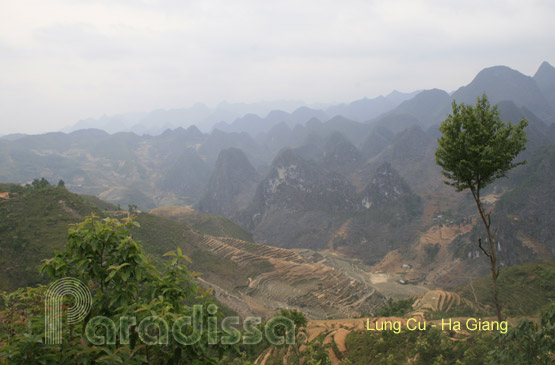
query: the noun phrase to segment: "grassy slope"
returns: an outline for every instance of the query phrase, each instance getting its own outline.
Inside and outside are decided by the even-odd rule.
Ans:
[[[171,219],[147,213],[140,213],[137,217],[137,221],[141,224],[141,228],[135,229],[133,233],[134,238],[143,244],[146,251],[154,256],[158,257],[171,250],[181,247],[184,253],[191,258],[190,269],[202,274],[201,277],[222,287],[230,290],[238,286],[246,285],[248,279],[268,270],[270,263],[251,266],[247,268],[242,268],[232,261],[227,260],[208,251],[201,243],[204,233],[197,229]],[[220,232],[219,236],[226,236],[233,237],[233,231]]]
[[[53,256],[53,250],[64,248],[69,225],[80,221],[82,217],[93,212],[98,215],[102,214],[101,209],[63,188],[49,187],[40,189],[24,188],[16,185],[0,184],[0,192],[11,191],[11,199],[0,199],[0,290],[10,290],[21,286],[34,284],[41,281],[37,271],[42,259]]]
[[[229,237],[238,239],[249,242],[253,242],[253,236],[247,231],[227,218],[220,216],[202,213],[194,210],[190,207],[176,206],[168,206],[153,209],[149,212],[155,215],[168,218],[180,223],[185,224],[203,233],[217,237]]]
[[[500,289],[499,296],[505,310],[509,316],[532,315],[536,315],[553,301],[555,301],[555,260],[543,262],[527,264],[509,267],[502,270],[498,279]],[[480,303],[489,305],[493,307],[493,302],[491,290],[491,276],[488,275],[473,281],[472,285]],[[467,284],[454,290],[469,300],[474,301],[474,298],[471,285]]]
[[[101,217],[111,214],[118,218],[128,217],[126,212],[113,212],[113,206],[94,197],[77,195],[65,189],[52,186],[41,189],[26,188],[11,184],[0,184],[0,193],[12,191],[10,199],[0,199],[0,290],[8,290],[43,282],[37,271],[42,259],[52,257],[54,250],[62,250],[65,244],[69,225],[80,221],[92,212]],[[235,263],[217,256],[204,249],[200,243],[204,235],[198,227],[192,228],[183,223],[146,213],[141,213],[135,218],[142,226],[132,231],[133,237],[143,245],[145,252],[158,260],[165,253],[180,247],[192,259],[191,270],[202,273],[204,278],[224,287],[232,288],[246,283],[248,278],[264,270],[259,267],[253,267],[248,270],[240,269]],[[228,223],[225,218],[220,220],[210,216],[208,220],[203,219],[196,223],[207,232],[214,232],[221,236],[244,237],[240,227]]]

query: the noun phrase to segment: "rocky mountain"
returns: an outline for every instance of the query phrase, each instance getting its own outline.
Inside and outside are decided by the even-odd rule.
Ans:
[[[493,105],[502,101],[512,101],[519,107],[525,107],[541,118],[547,120],[553,117],[555,111],[542,92],[534,78],[524,75],[517,71],[505,66],[495,66],[483,70],[478,73],[471,83],[466,86],[459,88],[452,96],[458,103],[475,104],[478,96],[485,92]],[[549,71],[542,71],[537,79],[543,79],[541,76]],[[548,86],[543,85],[544,89]]]
[[[214,171],[220,151],[229,148],[241,149],[257,171],[263,175],[269,172],[271,162],[282,149],[290,148],[305,159],[321,162],[323,166],[345,175],[360,191],[381,163],[391,162],[394,167],[417,193],[442,188],[442,184],[435,185],[437,173],[432,154],[438,134],[437,127],[450,110],[450,101],[454,98],[460,102],[471,102],[484,91],[488,92],[493,103],[498,102],[503,118],[516,121],[523,116],[529,119],[530,151],[552,141],[553,131],[549,112],[553,67],[544,62],[532,79],[506,67],[488,68],[479,73],[472,82],[457,91],[452,97],[443,91],[435,89],[422,91],[414,96],[395,93],[382,98],[360,100],[337,108],[317,109],[298,107],[291,112],[276,110],[269,112],[266,117],[244,114],[232,124],[226,124],[228,132],[218,129],[206,134],[193,126],[166,131],[156,136],[139,136],[133,133],[108,133],[93,129],[77,131],[70,134],[52,133],[36,136],[20,136],[0,139],[0,179],[22,183],[43,176],[52,180],[64,179],[69,189],[98,196],[123,205],[136,204],[146,208],[168,204],[194,204],[204,195],[208,180]],[[330,110],[342,111],[349,116],[378,113],[378,109],[370,111],[370,105],[382,105],[385,99],[397,106],[365,124],[341,115],[330,118]],[[377,159],[363,168],[364,161],[351,164],[331,159],[340,150],[350,153],[353,160]],[[340,146],[329,143],[329,136],[339,132],[346,138]],[[150,117],[163,119],[170,114],[154,111]],[[197,105],[194,112],[205,113],[207,109]],[[410,130],[417,124],[422,129],[419,134]],[[356,148],[362,157],[357,157]],[[171,117],[178,118],[179,112]]]
[[[203,156],[210,165],[214,166],[221,150],[231,148],[236,148],[240,149],[250,157],[253,163],[257,165],[266,161],[271,158],[267,150],[264,146],[260,146],[248,133],[244,132],[239,133],[235,132],[228,133],[215,128],[207,137],[203,142],[203,143],[197,146],[199,154]]]
[[[168,192],[172,192],[179,196],[188,197],[190,203],[203,194],[206,185],[209,180],[211,170],[209,166],[198,154],[194,149],[189,148],[184,151],[173,164],[168,167],[163,176],[160,182],[160,187],[162,191]]]
[[[363,143],[361,147],[361,153],[365,159],[371,158],[377,155],[385,149],[392,141],[394,137],[394,133],[387,128],[382,126],[378,126],[373,128],[371,132]]]
[[[391,248],[391,225],[407,224],[421,213],[420,198],[414,194],[406,182],[389,163],[381,164],[368,179],[361,183],[365,187],[358,194],[354,185],[342,174],[332,171],[332,167],[342,166],[347,167],[351,162],[351,168],[344,171],[354,171],[352,152],[357,157],[356,161],[360,161],[360,155],[344,137],[338,134],[331,134],[331,138],[336,140],[334,145],[346,147],[331,160],[324,158],[318,162],[305,160],[297,154],[297,150],[287,150],[282,152],[272,164],[271,171],[259,185],[252,203],[246,210],[238,213],[233,218],[252,232],[257,241],[288,248],[293,247],[344,249],[366,260],[371,261],[386,254]],[[409,231],[399,228],[394,235],[405,235]],[[376,245],[371,250],[372,254],[365,253],[357,254],[369,250],[369,245]],[[342,163],[334,164],[335,158]]]
[[[144,209],[162,205],[168,205],[196,203],[202,195],[213,170],[220,151],[231,147],[240,148],[257,165],[268,163],[272,160],[267,149],[261,146],[246,133],[229,133],[215,131],[209,135],[201,132],[196,127],[192,126],[187,129],[179,128],[167,131],[157,136],[141,136],[131,133],[117,133],[111,135],[103,131],[93,129],[76,131],[69,134],[59,132],[39,135],[24,136],[16,140],[0,140],[0,181],[10,181],[18,183],[26,183],[37,177],[44,177],[52,181],[65,180],[67,188],[73,191],[98,196],[125,207],[129,204],[135,204]]]
[[[404,247],[415,239],[417,230],[421,223],[420,217],[423,211],[423,206],[421,198],[413,192],[407,183],[389,163],[385,163],[378,167],[368,181],[367,185],[358,195],[360,206],[359,212],[345,220],[340,230],[333,233],[330,239],[333,249],[361,259],[367,264],[375,264],[393,250],[400,249]]]
[[[399,131],[409,127],[412,123],[407,125],[407,119],[404,115],[409,115],[415,118],[420,126],[425,127],[436,124],[445,119],[448,113],[446,109],[450,105],[451,99],[448,93],[442,90],[436,89],[422,91],[413,98],[405,101],[387,115],[390,119],[383,120],[377,119],[374,123],[385,126],[394,131]],[[393,116],[399,116],[399,121],[396,122]],[[391,124],[397,125],[397,130],[394,129]]]
[[[549,102],[553,110],[555,110],[555,68],[547,62],[544,61],[539,68],[533,78],[539,88],[542,92],[547,101]],[[546,121],[552,123],[555,121],[555,120],[551,119]]]
[[[310,133],[299,147],[294,148],[295,153],[301,157],[306,160],[313,161],[320,161],[324,155],[325,141],[323,137],[318,134],[314,133]]]
[[[316,247],[325,245],[325,240],[328,235],[326,231],[336,223],[334,214],[347,213],[357,208],[357,200],[354,187],[340,174],[328,171],[315,162],[305,160],[292,150],[288,149],[282,152],[273,162],[269,173],[258,186],[253,200],[249,207],[235,216],[236,220],[254,233],[255,239],[260,242],[268,242],[279,247]]]
[[[371,99],[365,98],[346,104],[341,104],[332,106],[326,109],[327,115],[334,116],[340,115],[346,118],[359,122],[365,122],[370,120],[397,107],[401,103],[414,97],[420,91],[409,93],[403,93],[396,91],[394,91],[386,96],[381,96]]]
[[[374,206],[381,207],[398,202],[402,197],[412,193],[410,188],[406,182],[401,178],[397,171],[392,168],[390,163],[385,163],[377,169],[375,174],[368,185],[362,193],[362,203],[366,209]]]
[[[230,148],[221,151],[218,158],[215,168],[204,190],[204,194],[197,206],[200,211],[229,217],[238,210],[247,206],[252,199],[257,183],[260,179],[256,171],[249,162],[246,156],[240,149],[234,148]]]
[[[555,202],[555,190],[553,186],[555,179],[555,145],[539,147],[532,155],[527,158],[528,163],[520,168],[515,170],[508,182],[514,187],[500,198],[496,205],[496,218],[502,221],[500,228],[503,232],[501,242],[510,248],[509,242],[517,240],[531,251],[526,255],[530,258],[555,258],[555,217],[550,213]],[[506,265],[525,262],[522,257],[514,257],[507,257]]]
[[[551,123],[555,114],[555,109],[552,105],[554,100],[555,70],[550,64],[544,62],[533,77],[528,76],[504,66],[497,66],[484,69],[467,85],[460,88],[451,95],[442,90],[436,89],[422,91],[412,98],[403,102],[394,109],[372,120],[372,124],[384,126],[395,132],[399,132],[417,123],[424,128],[440,124],[451,111],[451,101],[454,100],[458,103],[475,104],[477,98],[486,92],[492,104],[508,101],[513,101],[518,108],[525,108],[546,122]]]
[[[322,158],[320,162],[326,169],[340,173],[346,174],[352,171],[356,168],[363,162],[363,158],[360,152],[344,135],[339,132],[334,132],[328,136],[325,143],[325,149]]]
[[[357,173],[357,181],[369,181],[374,174],[378,167],[385,163],[390,163],[393,168],[407,181],[413,191],[420,193],[442,190],[445,186],[442,182],[442,176],[438,167],[435,163],[435,159],[434,154],[437,143],[434,137],[417,125],[408,128],[395,136],[385,149],[371,160],[362,168]]]
[[[331,212],[347,211],[354,208],[354,190],[342,175],[328,171],[314,163],[303,159],[291,149],[283,151],[273,162],[271,171],[259,186],[253,201],[254,206],[261,209],[272,207],[281,208],[287,210],[319,210]]]
[[[134,112],[110,116],[104,115],[99,118],[90,118],[79,121],[75,124],[61,131],[69,133],[82,129],[103,129],[109,133],[126,132],[132,132],[139,135],[147,134],[153,136],[159,135],[168,129],[186,128],[194,124],[205,132],[209,132],[217,124],[223,122],[231,122],[248,114],[257,115],[265,115],[274,110],[279,110],[286,114],[307,104],[300,101],[282,101],[249,103],[229,103],[224,101],[213,107],[198,103],[186,108],[169,109],[165,110],[161,109],[145,112]]]
[[[265,135],[260,137],[259,139],[263,145],[269,149],[271,153],[275,154],[285,147],[290,146],[293,134],[294,134],[293,130],[284,122],[280,122],[272,127]]]
[[[42,176],[54,181],[63,179],[70,190],[96,195],[122,205],[137,204],[142,208],[169,205],[198,204],[199,209],[233,218],[252,232],[257,240],[285,247],[333,248],[357,255],[372,246],[372,255],[361,256],[373,263],[401,242],[412,242],[420,229],[429,229],[418,222],[422,210],[434,210],[426,203],[428,198],[438,204],[435,196],[450,193],[434,160],[439,124],[450,110],[450,100],[473,103],[484,87],[493,103],[498,102],[502,119],[516,122],[523,117],[528,118],[528,149],[520,158],[529,158],[544,146],[555,143],[555,127],[547,121],[553,68],[545,62],[532,79],[506,67],[488,68],[479,73],[474,80],[451,96],[439,89],[425,90],[412,97],[405,95],[357,101],[349,105],[322,110],[302,107],[290,112],[275,110],[260,118],[256,113],[246,114],[220,129],[205,134],[194,126],[166,131],[156,136],[141,136],[131,133],[110,134],[99,130],[83,130],[68,134],[60,133],[0,139],[0,179],[23,183]],[[395,201],[396,191],[381,191],[371,183],[387,176],[393,180],[383,181],[381,185],[399,189],[401,198]],[[360,122],[361,115],[371,115],[387,104],[396,106],[367,123]],[[498,189],[504,192],[516,187],[499,182]],[[343,110],[345,115],[329,117],[332,110]],[[386,192],[391,199],[380,203]],[[459,201],[451,209],[460,209]],[[401,229],[397,227],[402,220],[405,224]],[[370,104],[377,108],[371,112]],[[417,194],[422,200],[413,199]]]
[[[484,191],[484,203],[493,213],[492,219],[500,229],[496,240],[501,265],[506,266],[555,257],[553,203],[555,124],[549,121],[554,68],[544,63],[533,78],[501,66],[483,70],[471,83],[451,96],[440,90],[426,90],[409,99],[399,98],[395,107],[365,124],[359,119],[387,106],[383,99],[358,101],[341,107],[345,114],[329,118],[331,111],[303,108],[291,112],[273,111],[263,118],[255,114],[242,116],[233,123],[205,134],[194,126],[169,130],[155,136],[89,130],[0,139],[0,180],[24,183],[43,176],[54,182],[63,179],[68,190],[92,194],[123,206],[138,204],[140,209],[157,207],[151,213],[136,213],[143,228],[133,232],[155,256],[178,246],[193,259],[192,270],[203,272],[202,284],[213,289],[219,299],[242,314],[269,314],[277,308],[298,308],[315,318],[364,315],[383,303],[383,296],[399,296],[420,289],[419,284],[451,288],[488,271],[487,262],[475,244],[479,237],[484,237],[472,198],[445,185],[434,157],[439,124],[448,112],[451,100],[474,103],[485,87],[493,103],[498,103],[502,119],[517,122],[524,117],[529,121],[527,150],[518,158],[529,161]],[[1,285],[7,288],[10,281],[21,285],[20,277],[35,283],[41,280],[28,274],[48,252],[62,245],[67,226],[92,211],[101,216],[127,217],[127,213],[91,197],[78,197],[64,189],[49,187],[47,196],[20,186],[0,186],[0,254]]]
[[[336,116],[324,122],[317,118],[312,118],[302,124],[298,124],[292,129],[284,122],[277,124],[270,130],[266,133],[259,135],[256,140],[260,145],[267,146],[274,154],[286,148],[298,148],[306,144],[307,140],[317,137],[325,141],[331,133],[340,133],[346,137],[348,141],[356,146],[361,145],[372,129],[371,125],[354,121],[341,116]]]
[[[317,118],[323,120],[328,120],[328,115],[324,111],[316,109],[312,109],[305,106],[301,106],[292,112],[288,113],[283,111],[275,110],[271,112],[265,117],[253,114],[248,114],[229,123],[222,122],[215,125],[216,128],[226,132],[245,132],[254,137],[267,132],[277,124],[283,122],[292,127],[298,124],[303,124],[307,121],[313,118]]]
[[[307,128],[310,132],[314,133],[318,132],[324,136],[328,135],[335,132],[339,132],[355,145],[358,146],[364,141],[364,137],[367,136],[371,129],[371,126],[366,123],[357,122],[340,116],[336,116],[321,124],[320,126],[307,123]]]
[[[514,125],[524,118],[528,121],[528,125],[526,131],[528,141],[526,146],[526,150],[521,153],[520,158],[526,158],[536,151],[539,147],[551,144],[555,144],[555,134],[544,121],[537,117],[535,114],[525,107],[518,107],[513,101],[503,101],[498,104],[498,109],[502,120],[506,122],[512,122]]]

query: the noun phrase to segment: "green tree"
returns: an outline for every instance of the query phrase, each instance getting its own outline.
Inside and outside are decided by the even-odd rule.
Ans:
[[[137,211],[138,207],[136,204],[128,204],[128,211],[131,215],[132,214]]]
[[[527,141],[525,130],[528,123],[524,118],[516,125],[502,122],[496,105],[491,107],[485,92],[477,101],[476,106],[462,104],[458,105],[453,101],[452,112],[440,126],[441,136],[438,140],[439,145],[435,153],[436,162],[442,169],[443,175],[448,179],[445,183],[456,188],[457,192],[469,189],[475,201],[482,221],[486,230],[489,249],[483,247],[481,239],[477,240],[479,247],[490,261],[493,285],[493,295],[498,319],[502,321],[501,305],[498,298],[498,289],[497,280],[499,273],[496,250],[494,242],[495,234],[491,228],[491,211],[486,211],[481,200],[480,194],[483,189],[497,179],[505,176],[509,170],[526,162],[513,162],[517,155],[524,150]]]
[[[82,222],[71,227],[65,249],[43,263],[41,271],[52,279],[71,277],[78,279],[88,286],[92,295],[92,308],[84,321],[76,324],[63,326],[62,345],[48,344],[44,342],[45,316],[44,294],[47,287],[23,288],[11,294],[0,293],[0,363],[13,364],[46,363],[69,364],[113,364],[117,363],[134,364],[215,364],[228,348],[216,342],[212,345],[208,339],[218,338],[219,332],[215,327],[207,327],[209,316],[207,310],[213,302],[208,296],[209,291],[200,290],[194,280],[196,274],[189,272],[185,264],[191,260],[178,249],[165,255],[169,259],[163,264],[154,265],[144,253],[140,244],[131,237],[130,228],[139,224],[128,218],[122,222],[111,218],[101,218],[91,215]],[[121,318],[133,317],[137,320],[129,324],[126,337],[122,337],[121,330],[114,343],[97,344],[90,342],[91,336],[108,336],[108,329],[90,332],[85,325],[94,317],[104,319],[122,327]],[[151,317],[171,325],[185,316],[198,318],[190,323],[185,322],[179,327],[184,335],[199,338],[193,343],[187,344],[157,328]],[[64,302],[63,309],[71,306],[71,298],[66,298],[69,302]],[[221,312],[212,311],[213,318],[221,316]],[[200,304],[202,309],[195,312],[195,304]],[[140,327],[144,320],[147,325]]]
[[[283,317],[291,319],[294,322],[297,333],[299,329],[306,327],[308,323],[306,316],[301,312],[296,310],[297,309],[281,309],[279,315]]]
[[[44,177],[39,180],[38,178],[37,178],[32,181],[32,187],[37,189],[44,188],[45,188],[51,185],[50,184]]]

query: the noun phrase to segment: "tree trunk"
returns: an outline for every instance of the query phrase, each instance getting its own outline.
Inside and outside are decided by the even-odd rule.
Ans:
[[[491,224],[490,213],[485,213],[480,200],[479,191],[471,190],[478,208],[482,221],[485,227],[488,238],[490,249],[489,254],[482,246],[481,238],[479,238],[479,247],[490,260],[490,264],[493,286],[493,297],[496,311],[496,315],[499,321],[503,321],[504,319],[502,313],[502,307],[498,297],[499,287],[498,289],[497,279],[499,275],[499,271],[497,267],[497,260],[496,249],[494,241],[494,235],[491,231]]]

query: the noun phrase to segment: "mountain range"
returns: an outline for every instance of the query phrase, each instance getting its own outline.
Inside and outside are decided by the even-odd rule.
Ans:
[[[439,125],[449,113],[452,101],[472,103],[485,91],[492,103],[497,104],[503,120],[516,122],[522,118],[529,120],[527,149],[519,158],[528,160],[528,164],[516,169],[505,179],[488,188],[485,199],[504,233],[500,234],[500,261],[508,266],[555,256],[555,244],[550,227],[555,226],[552,215],[553,167],[555,136],[555,69],[545,61],[532,78],[504,66],[485,68],[469,83],[450,94],[437,88],[410,94],[394,92],[385,97],[359,100],[349,104],[312,108],[303,105],[290,111],[272,110],[264,118],[254,113],[245,113],[230,122],[210,122],[199,129],[194,125],[165,130],[161,133],[145,134],[126,132],[109,133],[99,129],[82,129],[67,133],[58,132],[32,136],[13,135],[0,138],[0,181],[24,184],[42,176],[54,183],[63,180],[69,191],[95,196],[125,208],[136,205],[142,210],[171,206],[191,206],[201,213],[223,216],[250,233],[256,242],[285,249],[316,250],[356,259],[376,270],[393,270],[405,264],[413,269],[404,273],[406,280],[451,288],[467,280],[460,273],[471,272],[475,277],[487,269],[473,244],[483,232],[475,224],[475,208],[467,194],[457,194],[445,183],[434,157]],[[166,111],[150,115],[156,126],[165,126]],[[214,111],[198,105],[185,113],[208,115]],[[215,129],[205,127],[213,123]]]

